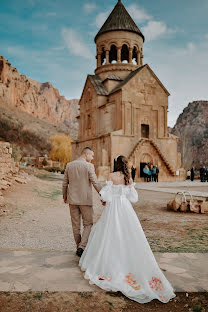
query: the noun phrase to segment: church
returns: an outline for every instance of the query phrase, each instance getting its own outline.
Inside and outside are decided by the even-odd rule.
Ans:
[[[146,164],[158,165],[159,171],[159,181],[172,181],[183,179],[184,171],[181,167],[181,156],[177,149],[177,137],[168,133],[167,126],[168,98],[169,92],[149,66],[143,63],[143,45],[145,40],[144,36],[131,17],[120,0],[118,2],[95,37],[97,67],[94,75],[88,75],[83,90],[80,101],[80,114],[77,118],[79,122],[79,131],[78,140],[73,143],[73,159],[79,157],[82,149],[86,146],[91,147],[95,153],[94,163],[99,180],[105,180],[109,172],[113,170],[114,158],[120,155],[126,156],[131,164],[136,167],[136,181],[143,180],[143,169]]]

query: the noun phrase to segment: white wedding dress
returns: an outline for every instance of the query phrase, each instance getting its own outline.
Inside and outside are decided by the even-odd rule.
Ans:
[[[82,271],[85,271],[85,278],[88,279],[90,284],[95,284],[101,288],[108,291],[120,291],[127,297],[140,303],[146,303],[154,299],[157,299],[164,303],[168,302],[171,298],[175,297],[172,287],[160,269],[156,261],[148,243],[137,216],[130,202],[137,202],[138,198],[138,194],[134,187],[135,183],[127,186],[120,184],[115,186],[111,181],[107,181],[106,185],[100,190],[101,199],[107,203],[99,220],[92,228],[87,245],[80,259],[79,265]]]

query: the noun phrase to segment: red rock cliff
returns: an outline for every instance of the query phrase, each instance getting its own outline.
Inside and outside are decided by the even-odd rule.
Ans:
[[[26,75],[20,75],[17,69],[10,64],[3,56],[0,56],[0,99],[1,100],[10,105],[41,119],[43,119],[52,124],[58,125],[63,123],[69,130],[70,137],[76,138],[78,129],[78,124],[75,117],[78,115],[78,99],[68,100],[63,96],[60,96],[58,89],[54,88],[50,82],[41,83],[26,77]]]

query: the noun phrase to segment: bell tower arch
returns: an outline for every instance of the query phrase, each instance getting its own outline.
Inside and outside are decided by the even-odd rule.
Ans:
[[[132,71],[143,65],[143,50],[144,36],[135,23],[125,8],[121,0],[119,0],[111,13],[95,37],[96,49],[97,53],[96,57],[97,61],[97,67],[95,70],[95,74],[99,75],[103,81],[105,79],[109,76],[113,74],[118,76],[123,79]]]

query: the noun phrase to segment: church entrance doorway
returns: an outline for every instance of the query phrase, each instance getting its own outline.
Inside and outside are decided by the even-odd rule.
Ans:
[[[140,164],[140,177],[143,178],[144,177],[143,168],[145,167],[146,163],[142,162]]]

